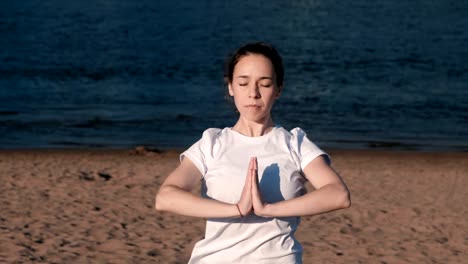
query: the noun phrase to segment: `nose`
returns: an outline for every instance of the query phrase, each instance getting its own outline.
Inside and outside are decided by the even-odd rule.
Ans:
[[[252,84],[250,88],[249,86],[249,98],[254,98],[256,99],[261,97],[259,90],[259,88],[257,84],[253,84],[253,86]]]

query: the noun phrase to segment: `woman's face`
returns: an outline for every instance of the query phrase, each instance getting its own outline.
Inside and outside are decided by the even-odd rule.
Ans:
[[[263,55],[255,54],[250,54],[240,58],[234,69],[232,81],[228,86],[230,95],[234,97],[235,105],[241,116],[249,121],[261,122],[269,118],[271,109],[275,101],[279,96],[280,89],[277,85],[275,72],[271,61]]]

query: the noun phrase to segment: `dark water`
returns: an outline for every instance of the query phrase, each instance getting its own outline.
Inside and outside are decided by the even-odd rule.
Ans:
[[[235,48],[248,41],[261,40],[273,43],[283,55],[286,71],[285,90],[273,111],[274,121],[289,129],[300,126],[323,148],[375,148],[468,151],[468,1],[461,0],[407,1],[248,1],[133,1],[129,0],[101,1],[0,1],[0,148],[76,148],[91,147],[122,148],[146,145],[159,148],[186,147],[196,141],[205,128],[232,126],[237,119],[230,106],[224,102],[222,82],[222,66],[224,57]]]

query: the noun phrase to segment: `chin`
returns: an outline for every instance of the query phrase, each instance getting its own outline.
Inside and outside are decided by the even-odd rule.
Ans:
[[[260,113],[256,114],[248,113],[242,114],[241,112],[241,117],[245,119],[246,120],[253,122],[259,122],[263,121],[268,118],[268,115],[263,114]]]

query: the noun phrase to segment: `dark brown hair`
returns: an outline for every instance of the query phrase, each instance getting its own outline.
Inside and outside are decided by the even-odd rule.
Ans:
[[[251,54],[257,54],[262,55],[270,60],[273,66],[275,72],[276,78],[276,84],[279,90],[282,88],[284,79],[284,70],[281,57],[276,49],[271,45],[266,43],[260,42],[246,44],[235,51],[232,55],[227,58],[225,65],[225,70],[224,79],[225,85],[232,82],[234,69],[236,65],[242,57]]]

